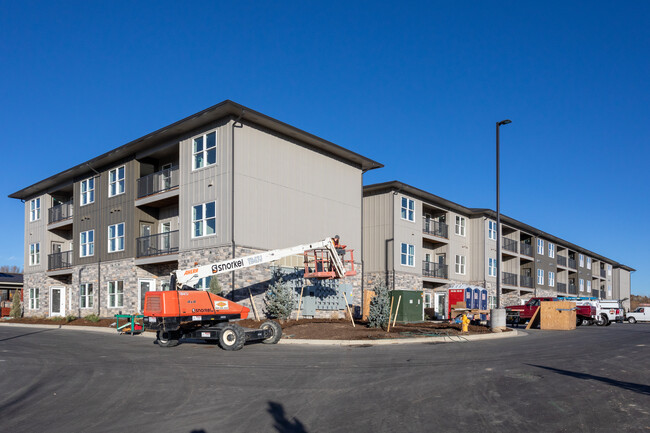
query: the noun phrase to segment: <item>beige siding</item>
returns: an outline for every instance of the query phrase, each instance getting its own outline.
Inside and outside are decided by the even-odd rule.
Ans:
[[[471,241],[473,237],[470,220],[467,216],[450,211],[448,214],[449,232],[449,253],[448,257],[449,269],[449,280],[467,281],[471,280],[471,268],[476,265],[471,255]],[[457,235],[455,230],[456,216],[460,216],[466,218],[466,231],[465,236]],[[456,255],[461,255],[466,257],[466,270],[465,275],[457,274],[455,267]]]
[[[386,253],[387,251],[386,242],[392,238],[392,221],[393,193],[389,192],[383,194],[366,197],[363,198],[364,210],[364,272],[380,272],[386,270]],[[388,259],[388,270],[392,270],[393,256],[393,245],[389,245],[388,254],[392,255]]]
[[[398,192],[394,197],[393,217],[394,219],[394,240],[393,251],[395,259],[394,264],[396,272],[401,272],[420,275],[422,274],[422,262],[424,255],[422,245],[422,202],[410,196]],[[406,266],[401,264],[401,246],[403,242],[409,245],[414,245],[415,249],[414,263],[414,267]],[[401,201],[403,197],[414,200],[414,222],[401,218]]]
[[[25,212],[24,216],[25,232],[24,270],[25,274],[40,272],[44,272],[47,268],[47,264],[50,241],[49,232],[47,231],[48,211],[49,207],[51,207],[52,199],[49,194],[38,195],[25,201]],[[30,265],[29,258],[30,244],[40,243],[40,264],[36,265]],[[34,221],[30,221],[30,200],[40,198],[40,218]]]

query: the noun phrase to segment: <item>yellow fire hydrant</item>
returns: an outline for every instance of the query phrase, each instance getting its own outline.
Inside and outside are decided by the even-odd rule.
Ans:
[[[470,321],[466,314],[463,314],[462,317],[462,331],[463,333],[467,333],[468,332],[468,328]]]

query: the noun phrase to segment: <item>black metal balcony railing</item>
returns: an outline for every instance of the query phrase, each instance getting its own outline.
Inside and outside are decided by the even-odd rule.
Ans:
[[[577,286],[570,284],[568,287],[568,293],[570,294],[577,295],[578,293],[578,291]]]
[[[423,261],[423,269],[422,267],[423,276],[436,278],[447,279],[448,277],[448,265],[432,262]]]
[[[604,269],[600,269],[600,276],[604,278],[606,277],[606,270]]]
[[[448,226],[446,223],[430,219],[425,218],[423,220],[423,232],[429,234],[440,237],[448,238]]]
[[[529,276],[521,275],[520,276],[520,286],[523,287],[532,288],[534,287],[533,282],[533,278]]]
[[[502,239],[503,241],[503,249],[509,251],[517,253],[517,241],[515,240],[503,237]]]
[[[61,252],[50,254],[48,256],[48,270],[52,270],[63,269],[72,267],[72,260],[73,254],[72,256],[73,251],[64,251],[66,252]]]
[[[179,171],[177,166],[141,177],[137,181],[137,189],[138,193],[137,197],[140,198],[168,190],[179,186]]]
[[[567,285],[566,283],[562,283],[558,282],[557,285],[558,292],[563,293],[567,293]]]
[[[169,254],[178,252],[179,248],[179,231],[172,231],[148,236],[140,237],[136,239],[137,246],[136,257],[146,257]]]
[[[502,280],[503,284],[514,286],[517,286],[517,275],[512,273],[504,272],[502,274]]]
[[[533,257],[533,249],[531,244],[526,244],[528,243],[521,242],[520,245],[521,254],[527,255],[528,256]]]
[[[565,266],[566,268],[567,264],[567,258],[562,256],[557,256],[557,261],[558,265]]]
[[[71,218],[73,215],[73,201],[62,203],[54,206],[48,209],[48,223],[53,223]]]
[[[568,264],[570,268],[575,269],[577,269],[576,262],[576,260],[571,258],[568,259]]]

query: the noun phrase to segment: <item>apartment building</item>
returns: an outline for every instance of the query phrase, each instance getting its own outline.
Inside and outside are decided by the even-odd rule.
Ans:
[[[362,196],[363,172],[383,166],[356,153],[231,101],[225,101],[9,195],[25,202],[25,316],[104,315],[141,312],[146,291],[168,289],[170,271],[262,251],[307,243],[337,234],[361,257]],[[248,304],[250,288],[259,310],[263,307],[261,298],[272,272],[266,265],[218,276],[227,297]],[[347,281],[360,298],[361,273]],[[208,287],[209,280],[197,282],[197,287]]]
[[[364,260],[365,282],[370,287],[379,281],[384,281],[390,288],[424,290],[426,306],[434,307],[440,316],[444,315],[447,289],[452,288],[474,286],[488,289],[491,305],[495,306],[496,290],[496,214],[493,210],[468,208],[403,183],[395,181],[364,186]],[[631,268],[509,217],[502,215],[501,220],[501,282],[503,305],[512,305],[534,296],[573,295],[592,296],[602,299],[625,299],[629,308]]]

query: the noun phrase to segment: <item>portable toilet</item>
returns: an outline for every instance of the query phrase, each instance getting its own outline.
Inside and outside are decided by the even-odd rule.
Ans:
[[[480,289],[478,288],[474,288],[473,291],[472,309],[479,309],[480,305]]]
[[[466,308],[466,305],[464,297],[464,293],[465,293],[464,289],[448,289],[448,302],[447,317],[450,318],[452,309],[461,307]]]
[[[416,322],[422,321],[424,316],[423,303],[423,291],[419,290],[392,290],[390,294],[393,306],[392,313],[397,322],[403,323]],[[398,301],[399,303],[399,310],[398,307]]]
[[[472,300],[473,298],[473,290],[469,287],[465,289],[465,296],[466,308],[471,309],[473,304]]]
[[[488,300],[487,289],[482,289],[480,295],[480,309],[483,310],[487,310],[488,308]],[[487,320],[487,315],[485,314],[481,314],[481,320]]]

